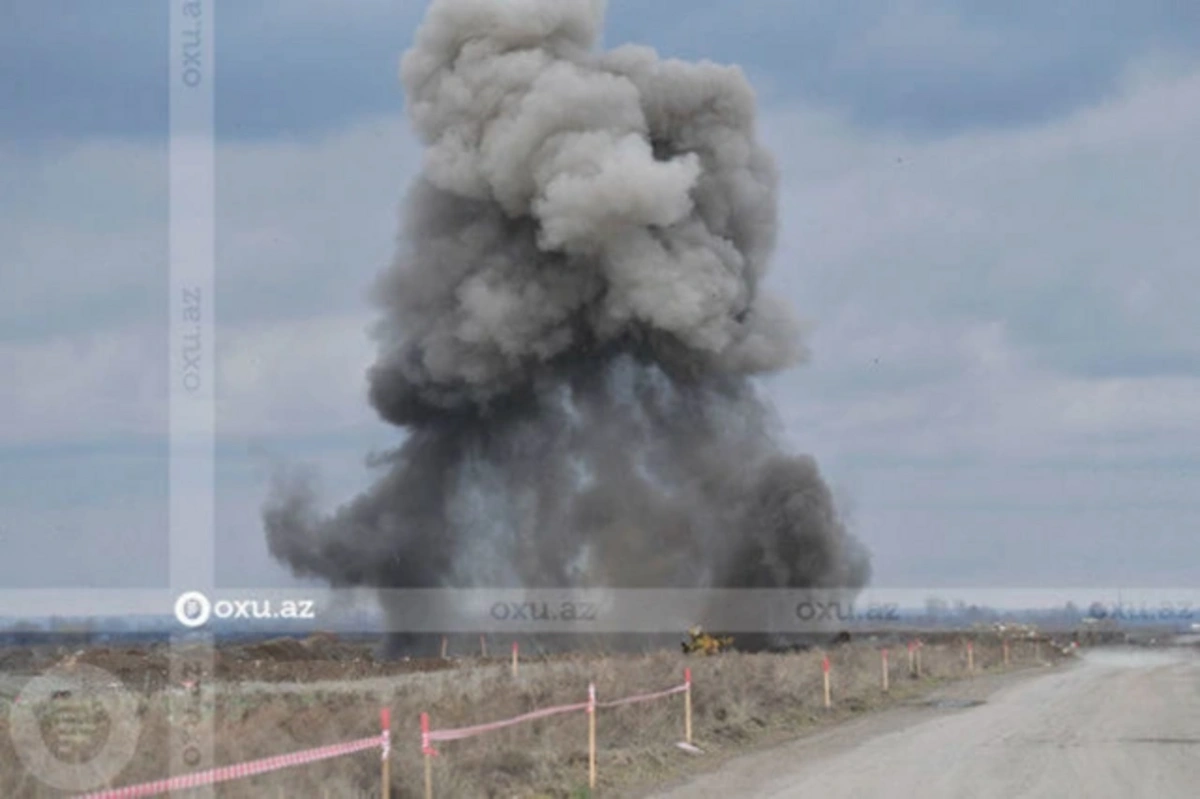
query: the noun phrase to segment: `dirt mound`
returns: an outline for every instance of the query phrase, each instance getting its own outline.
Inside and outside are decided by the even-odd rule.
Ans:
[[[378,659],[372,643],[342,640],[334,634],[318,633],[303,639],[280,637],[253,643],[219,643],[213,659],[214,678],[221,681],[306,682],[321,680],[343,680],[452,669],[470,661],[435,658]],[[133,691],[150,692],[161,690],[171,679],[172,660],[180,655],[167,642],[148,645],[123,647],[100,646],[85,648],[58,646],[36,648],[18,647],[0,649],[0,672],[35,674],[62,663],[75,662],[95,666],[111,673]],[[190,662],[196,653],[184,650],[181,655]],[[206,660],[202,654],[198,662]]]
[[[0,650],[0,672],[23,673],[31,670],[37,661],[35,654],[31,651],[26,649],[13,649],[11,650]]]
[[[237,649],[222,652],[226,659],[249,660],[270,660],[284,662],[305,661],[313,659],[313,653],[298,640],[293,638],[281,637]]]
[[[374,662],[374,654],[370,647],[341,642],[335,635],[328,633],[317,633],[304,640],[302,644],[313,659],[340,661],[357,661]]]
[[[149,691],[160,689],[169,679],[169,662],[164,652],[151,649],[120,649],[98,648],[80,652],[77,657],[78,662],[92,665],[105,670],[117,677],[128,689],[135,690]]]

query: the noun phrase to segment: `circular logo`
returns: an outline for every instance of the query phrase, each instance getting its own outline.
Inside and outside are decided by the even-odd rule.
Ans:
[[[174,610],[177,620],[186,627],[195,628],[202,626],[209,620],[212,609],[209,599],[203,594],[197,591],[183,593],[176,601]]]
[[[48,785],[64,791],[84,791],[110,783],[127,765],[135,753],[140,732],[137,701],[113,674],[85,663],[56,666],[29,681],[16,698],[10,713],[11,734],[17,753],[29,772]]]

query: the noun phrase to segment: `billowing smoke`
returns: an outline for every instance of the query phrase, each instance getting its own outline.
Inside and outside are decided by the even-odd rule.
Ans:
[[[413,587],[858,587],[868,579],[868,556],[843,524],[813,459],[782,452],[773,419],[751,378],[797,364],[806,354],[796,320],[762,286],[777,235],[777,172],[771,157],[755,140],[755,94],[738,68],[660,59],[651,49],[629,46],[602,53],[595,48],[605,9],[599,0],[434,0],[400,71],[412,120],[426,147],[423,171],[407,197],[399,254],[377,284],[379,356],[369,374],[370,400],[384,419],[409,431],[403,446],[379,459],[379,483],[329,517],[320,515],[308,483],[282,480],[266,506],[265,524],[271,551],[299,574],[324,578],[335,586]]]

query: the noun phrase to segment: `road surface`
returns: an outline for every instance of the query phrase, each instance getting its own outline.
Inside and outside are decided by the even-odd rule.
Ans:
[[[1047,797],[1195,799],[1200,796],[1200,652],[1184,650],[1095,650],[1075,665],[1055,668],[1033,678],[1000,684],[983,680],[950,691],[975,691],[982,704],[964,708],[965,702],[943,702],[941,707],[896,709],[772,750],[735,759],[719,770],[657,795],[657,799],[694,799],[726,797],[769,797],[775,799],[873,799],[878,796],[938,799]]]

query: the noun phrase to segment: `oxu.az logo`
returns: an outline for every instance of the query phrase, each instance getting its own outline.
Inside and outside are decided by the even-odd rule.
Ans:
[[[68,662],[54,667],[28,681],[14,701],[10,716],[11,735],[18,755],[28,771],[45,784],[64,791],[84,791],[107,784],[123,770],[135,753],[141,729],[137,700],[113,674],[94,666]]]
[[[198,629],[214,617],[220,620],[239,619],[293,619],[312,620],[316,618],[315,604],[314,600],[284,600],[274,606],[269,599],[258,600],[244,599],[210,601],[202,592],[192,591],[182,594],[176,601],[174,609],[177,620],[186,627]]]
[[[203,593],[195,591],[182,594],[176,602],[174,610],[177,620],[186,627],[194,628],[202,626],[209,620],[212,610],[212,606],[209,600]]]

